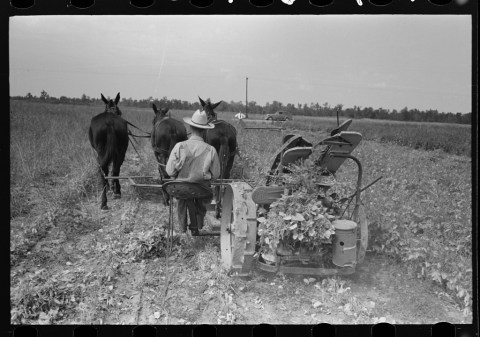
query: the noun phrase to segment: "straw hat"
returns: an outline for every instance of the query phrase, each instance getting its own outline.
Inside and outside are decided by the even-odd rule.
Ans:
[[[185,123],[197,128],[206,129],[211,129],[215,127],[213,124],[207,122],[208,119],[206,114],[205,111],[196,110],[193,114],[191,118],[189,117],[184,117],[183,119]]]

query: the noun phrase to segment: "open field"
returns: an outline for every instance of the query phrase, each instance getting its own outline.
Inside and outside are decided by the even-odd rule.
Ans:
[[[438,123],[412,122],[391,121],[366,119],[359,119],[354,121],[355,129],[363,135],[365,140],[371,140],[384,143],[388,143],[411,147],[415,149],[435,150],[440,149],[448,153],[469,156],[471,155],[471,125]],[[327,130],[331,130],[337,126],[336,118],[324,117],[294,116],[294,119],[286,124],[289,128],[313,132],[321,132]],[[252,115],[252,118],[263,120],[263,115]],[[346,119],[340,116],[340,122]],[[265,124],[270,122],[263,121]]]
[[[255,274],[252,280],[246,281],[228,278],[219,267],[219,245],[217,239],[200,239],[193,242],[176,242],[169,271],[164,268],[165,227],[168,210],[159,200],[143,200],[124,182],[122,200],[109,199],[110,212],[99,211],[99,192],[96,185],[94,153],[88,141],[87,132],[90,119],[101,111],[101,107],[39,104],[11,101],[10,122],[11,169],[11,291],[12,323],[48,323],[173,324],[276,323],[311,324],[326,322],[342,324],[388,322],[398,323],[471,322],[472,271],[471,258],[471,207],[472,203],[471,160],[469,156],[469,128],[464,126],[437,126],[433,126],[358,120],[349,129],[361,132],[366,138],[354,152],[364,166],[364,185],[383,175],[382,180],[366,191],[363,198],[370,227],[370,250],[365,263],[353,277],[316,279]],[[320,141],[336,124],[336,120],[296,119],[283,132],[238,129],[241,158],[236,159],[235,170],[242,168],[249,178],[259,180],[267,168],[270,156],[278,148],[283,134],[294,129],[311,141]],[[158,174],[149,139],[140,139],[137,148],[138,156],[130,145],[120,174]],[[403,141],[370,138],[367,134],[387,130],[400,138],[409,133],[422,135],[429,139],[458,139],[448,153],[441,147],[433,151],[401,145]],[[123,118],[149,132],[154,114],[150,109],[123,109]],[[336,174],[339,181],[353,181],[354,166],[347,164]],[[163,298],[164,283],[171,278],[168,298]],[[180,118],[192,112],[172,111],[172,117]],[[230,114],[219,113],[219,119],[231,119]]]

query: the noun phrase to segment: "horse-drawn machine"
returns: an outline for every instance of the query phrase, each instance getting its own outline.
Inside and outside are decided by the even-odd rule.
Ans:
[[[284,138],[283,144],[273,156],[269,173],[265,180],[265,185],[254,187],[247,183],[239,181],[226,184],[222,202],[222,211],[220,235],[221,239],[221,250],[223,265],[234,273],[243,274],[250,272],[254,265],[263,271],[324,276],[355,273],[355,266],[363,261],[368,243],[368,225],[364,208],[361,201],[362,185],[362,166],[359,160],[351,154],[362,138],[361,133],[346,131],[352,120],[345,122],[332,132],[330,136],[314,146],[299,135],[290,135]],[[341,206],[328,210],[328,218],[335,231],[329,253],[325,254],[326,249],[306,249],[300,245],[286,249],[280,245],[268,255],[259,246],[259,209],[264,208],[269,209],[270,205],[292,192],[281,176],[290,174],[288,168],[290,164],[308,159],[317,146],[324,146],[317,163],[318,169],[326,173],[315,183],[318,188],[317,199],[328,198],[328,190],[332,187],[331,178],[347,159],[352,160],[357,165],[357,175],[355,193],[348,197],[337,200]],[[352,212],[345,212],[352,206]]]
[[[325,276],[354,273],[357,265],[364,260],[368,242],[368,225],[360,193],[380,179],[380,178],[362,189],[362,164],[352,153],[362,139],[362,134],[348,130],[352,120],[347,120],[331,132],[329,137],[314,145],[299,135],[291,134],[284,137],[283,142],[272,158],[268,173],[263,182],[254,186],[253,182],[242,179],[228,179],[236,148],[236,143],[222,145],[216,153],[222,153],[228,163],[224,165],[225,176],[212,182],[212,188],[207,188],[199,184],[173,180],[164,178],[160,169],[161,182],[154,184],[136,181],[134,177],[126,177],[137,190],[152,189],[160,191],[166,199],[215,198],[208,212],[214,213],[209,217],[220,219],[220,223],[212,227],[209,232],[200,231],[200,235],[220,235],[221,255],[223,266],[233,274],[246,276],[255,266],[264,271]],[[295,192],[288,183],[291,165],[307,160],[313,153],[319,155],[312,170],[319,170],[318,181],[311,182],[315,185],[315,192],[309,196],[320,201],[321,206],[314,208],[322,212],[309,216],[310,233],[315,233],[317,224],[328,224],[328,233],[329,241],[314,242],[308,247],[297,242],[293,244],[285,244],[290,234],[283,230],[269,250],[263,249],[262,225],[271,208],[275,212],[275,204]],[[333,186],[332,181],[337,171],[347,159],[353,161],[357,167],[357,175],[355,185],[355,193],[343,198],[328,192]],[[210,102],[206,103],[200,99],[203,107],[213,112]],[[166,118],[166,113],[160,113],[154,108],[157,117]],[[293,222],[291,228],[297,228],[302,226],[301,222]],[[170,144],[167,149],[157,152],[166,154],[174,145]],[[292,214],[284,214],[284,219],[292,219]],[[304,219],[303,215],[296,213],[294,217]],[[122,177],[105,177],[117,181]],[[173,228],[171,213],[169,228]],[[154,122],[154,131],[159,124]],[[277,225],[270,221],[272,228]],[[163,161],[168,157],[164,154]],[[258,215],[263,212],[262,218]]]
[[[361,193],[379,179],[362,189],[362,166],[359,160],[351,154],[363,137],[357,132],[346,131],[352,120],[348,120],[332,131],[330,136],[314,146],[299,135],[289,135],[284,138],[283,143],[272,159],[270,170],[262,185],[253,187],[253,182],[242,179],[219,179],[212,182],[212,189],[206,188],[199,184],[177,181],[167,181],[160,185],[138,184],[131,180],[135,188],[161,188],[163,192],[174,198],[208,198],[214,195],[214,188],[221,187],[221,197],[214,200],[221,201],[221,211],[220,224],[205,232],[200,231],[200,235],[220,235],[222,265],[234,275],[248,275],[255,266],[264,271],[323,276],[354,273],[357,264],[363,262],[368,242],[368,225],[364,208],[361,201]],[[269,209],[273,203],[292,192],[282,180],[290,174],[289,168],[291,163],[298,163],[310,157],[318,147],[323,147],[315,166],[323,172],[320,181],[314,182],[318,189],[318,199],[328,198],[328,191],[332,185],[332,179],[339,168],[347,159],[353,161],[357,167],[357,176],[355,184],[355,193],[345,198],[336,197],[338,207],[330,208],[325,214],[334,229],[328,255],[325,249],[304,249],[300,246],[287,249],[280,247],[269,254],[265,253],[259,245],[259,209]],[[214,218],[215,203],[209,208],[210,219]]]

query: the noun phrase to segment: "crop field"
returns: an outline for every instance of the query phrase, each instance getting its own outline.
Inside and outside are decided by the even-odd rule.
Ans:
[[[34,324],[122,324],[201,324],[255,324],[265,322],[301,324],[328,322],[344,324],[388,322],[413,324],[449,320],[453,323],[470,323],[472,318],[472,196],[471,127],[462,125],[354,120],[349,130],[360,132],[365,138],[353,153],[363,163],[363,186],[382,176],[381,180],[365,191],[362,198],[369,223],[369,248],[365,270],[359,269],[357,278],[275,278],[257,277],[250,281],[229,279],[219,267],[219,247],[215,239],[176,244],[171,264],[176,264],[176,271],[170,275],[164,270],[165,222],[169,209],[158,201],[143,201],[122,181],[122,199],[116,201],[109,195],[110,212],[99,211],[99,193],[96,160],[87,135],[90,119],[102,111],[102,106],[84,106],[39,104],[10,100],[10,204],[11,322]],[[218,113],[218,118],[230,121],[237,128],[240,154],[234,165],[235,177],[243,176],[261,184],[272,156],[286,133],[299,133],[313,143],[320,141],[336,126],[336,119],[295,116],[292,122],[272,124],[286,129],[278,131],[244,129],[233,117],[233,113]],[[158,171],[149,139],[140,139],[135,144],[138,154],[129,146],[120,174],[156,175]],[[143,130],[150,132],[154,113],[152,109],[122,108],[123,117]],[[406,284],[412,285],[408,292],[416,302],[394,314],[404,299],[393,300],[395,291],[388,289],[389,282],[401,288]],[[356,166],[347,162],[336,175],[337,180],[354,185]],[[245,125],[264,126],[273,125],[257,116],[250,116]],[[369,270],[381,281],[375,290],[367,284]],[[171,276],[176,281],[169,286],[171,294],[162,299],[163,285]],[[192,111],[171,111],[171,116],[179,119]],[[261,296],[274,293],[275,301]],[[313,296],[319,299],[306,304]],[[288,303],[297,308],[294,314]],[[388,318],[381,312],[390,312]]]
[[[470,125],[456,124],[413,122],[389,121],[382,120],[360,119],[355,121],[355,130],[359,132],[363,135],[365,140],[371,140],[379,142],[388,143],[411,147],[415,149],[435,150],[440,149],[447,153],[467,156],[471,156],[471,129]],[[288,122],[289,128],[305,131],[318,132],[334,129],[337,124],[336,118],[322,117],[295,116],[293,120]],[[262,115],[253,115],[252,118],[262,119]],[[341,115],[339,119],[346,120]]]

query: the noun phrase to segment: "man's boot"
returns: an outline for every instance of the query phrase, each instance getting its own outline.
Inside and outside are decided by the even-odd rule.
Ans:
[[[191,232],[191,235],[194,236],[199,236],[199,231],[197,227],[192,227],[194,226],[190,225],[189,228]]]

